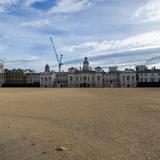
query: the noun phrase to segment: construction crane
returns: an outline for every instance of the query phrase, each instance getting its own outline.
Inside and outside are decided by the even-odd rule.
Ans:
[[[59,72],[61,72],[61,68],[63,64],[62,61],[63,55],[61,53],[60,57],[59,57],[54,44],[52,37],[50,37],[50,40],[55,54],[58,64]]]

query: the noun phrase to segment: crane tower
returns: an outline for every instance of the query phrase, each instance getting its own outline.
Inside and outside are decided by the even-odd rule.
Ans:
[[[59,57],[55,47],[52,37],[50,37],[50,40],[53,48],[54,54],[55,52],[56,59],[58,63],[58,71],[61,72],[61,68],[63,64],[62,61],[63,56],[62,53]]]

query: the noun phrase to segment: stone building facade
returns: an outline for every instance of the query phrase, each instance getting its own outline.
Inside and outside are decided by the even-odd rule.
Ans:
[[[40,73],[27,73],[26,76],[26,84],[36,84],[40,83]]]
[[[56,76],[54,84],[55,87],[61,88],[65,87],[64,88],[68,87],[68,72],[54,72]]]
[[[120,74],[120,86],[124,88],[128,87],[131,88],[135,88],[137,85],[136,71],[132,69],[125,69],[125,71],[122,71]]]
[[[143,66],[137,66],[136,69],[137,77],[137,81],[140,83],[156,82],[160,82],[160,69],[156,69],[154,66],[152,69],[149,69],[145,66],[141,67]]]
[[[3,63],[0,62],[0,88],[5,82],[5,78],[4,67]]]
[[[45,67],[45,68],[44,72],[40,73],[35,73],[35,71],[31,70],[14,69],[10,70],[6,69],[4,70],[3,62],[0,61],[0,86],[7,87],[56,87],[54,88],[61,87],[69,87],[82,88],[86,87],[95,88],[103,88],[101,87],[110,88],[114,88],[123,87],[121,88],[130,87],[160,87],[160,69],[156,69],[154,66],[152,69],[148,69],[145,65],[136,66],[136,70],[130,69],[126,69],[120,72],[116,66],[110,67],[108,72],[104,72],[102,68],[101,67],[97,67],[93,70],[90,65],[87,57],[85,57],[83,62],[83,66],[78,69],[73,67],[69,68],[67,72],[60,72],[50,71],[50,68],[48,64]]]
[[[10,70],[5,69],[5,84],[10,85],[21,85],[26,84],[26,74],[25,70],[20,69],[16,69]]]
[[[55,87],[54,84],[56,78],[56,74],[52,71],[50,71],[50,68],[48,64],[45,66],[45,71],[44,72],[40,74],[40,87],[45,87],[45,88],[47,87],[52,88],[50,87]]]
[[[104,72],[101,67],[96,67],[95,70],[91,70],[93,69],[89,66],[89,62],[87,57],[85,57],[83,64],[82,70],[81,68],[79,69],[73,67],[68,69],[68,87],[79,87],[77,88],[82,87],[103,87],[103,76]]]
[[[147,70],[144,72],[138,72],[137,75],[137,79],[138,77],[137,81],[140,82],[144,82],[142,83],[147,82],[160,82],[160,70]]]
[[[120,70],[119,72],[117,67],[109,67],[109,72],[105,74],[104,75],[103,81],[104,85],[104,87],[106,87],[111,88],[109,87],[114,88],[120,87]]]

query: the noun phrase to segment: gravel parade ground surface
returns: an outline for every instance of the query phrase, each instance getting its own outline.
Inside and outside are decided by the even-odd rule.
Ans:
[[[0,160],[160,160],[160,89],[153,88],[137,89],[69,89],[52,89],[38,88],[34,89],[30,88],[12,88],[2,89],[0,91]]]

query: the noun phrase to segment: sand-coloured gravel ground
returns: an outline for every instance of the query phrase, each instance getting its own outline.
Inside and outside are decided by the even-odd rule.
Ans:
[[[160,89],[40,89],[0,89],[0,160],[160,160]],[[62,146],[67,150],[61,151],[57,151],[56,149]]]

